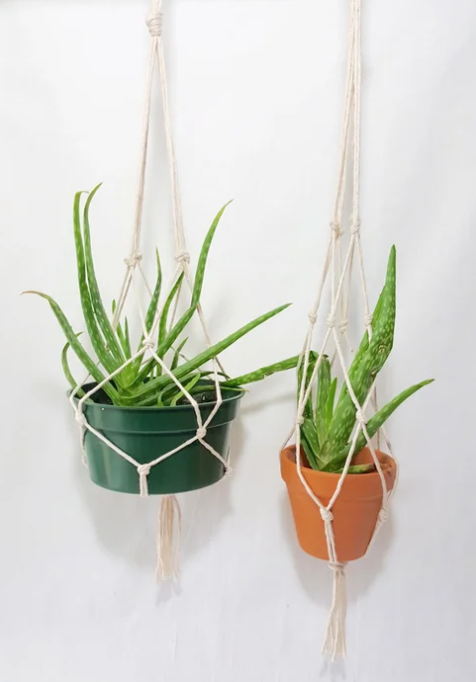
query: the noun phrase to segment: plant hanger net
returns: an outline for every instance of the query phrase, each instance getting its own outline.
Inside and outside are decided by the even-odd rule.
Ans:
[[[352,351],[348,333],[348,324],[352,275],[357,269],[364,310],[364,325],[370,340],[372,336],[372,317],[369,306],[361,240],[360,205],[360,130],[361,108],[361,0],[350,0],[350,17],[348,57],[339,168],[336,194],[325,259],[315,301],[309,313],[309,324],[301,354],[302,380],[298,388],[298,401],[295,425],[287,440],[286,446],[294,433],[296,448],[296,462],[299,478],[307,493],[318,507],[324,524],[330,568],[333,572],[333,599],[322,653],[329,653],[333,660],[346,653],[345,629],[346,604],[345,563],[339,562],[334,535],[332,509],[341,491],[354,454],[359,436],[363,433],[382,484],[382,503],[369,548],[378,530],[387,519],[389,501],[392,491],[388,490],[383,470],[367,429],[369,402],[374,410],[378,410],[375,381],[362,405],[357,399],[348,373],[345,348]],[[327,506],[316,496],[303,475],[300,452],[301,442],[301,427],[306,404],[318,375],[318,370],[327,350],[340,367],[346,387],[356,410],[356,428],[351,438],[349,451],[335,490]],[[324,336],[313,371],[308,375],[313,337],[326,284],[330,291],[330,300]],[[350,165],[352,181],[352,201],[349,222],[343,219],[347,169]],[[381,431],[390,455],[395,459],[391,445],[382,426]],[[343,239],[347,232],[349,245],[344,250]]]
[[[183,223],[181,202],[171,126],[165,61],[162,37],[163,16],[162,12],[163,0],[152,0],[150,15],[147,24],[151,39],[151,45],[145,96],[145,107],[141,146],[141,158],[131,248],[125,260],[126,270],[118,298],[113,320],[113,328],[116,329],[128,298],[133,291],[142,329],[142,344],[139,350],[122,365],[78,400],[76,396],[90,375],[74,389],[69,398],[79,426],[83,460],[86,464],[84,441],[87,430],[103,442],[120,457],[127,461],[137,469],[141,497],[148,497],[148,476],[152,468],[197,441],[219,460],[228,474],[231,470],[228,459],[214,449],[206,440],[207,429],[223,403],[219,374],[223,369],[218,358],[212,358],[213,366],[212,376],[216,395],[216,402],[208,417],[203,421],[198,402],[169,369],[156,351],[154,336],[159,324],[164,306],[158,306],[152,325],[147,325],[140,297],[141,287],[145,287],[151,299],[153,294],[142,268],[141,237],[151,114],[153,79],[157,67],[159,78],[163,111],[164,129],[172,195],[176,266],[170,285],[169,291],[178,286],[180,291],[182,284],[182,275],[189,289],[193,291],[193,280],[190,270],[190,256],[187,251]],[[174,383],[193,408],[196,416],[197,424],[196,434],[174,449],[143,465],[107,439],[104,435],[89,424],[83,411],[84,403],[127,366],[138,360],[143,361],[154,359],[164,372]],[[157,578],[175,577],[178,572],[178,540],[174,542],[174,535],[180,535],[180,507],[175,495],[164,495],[161,500],[159,517]],[[213,346],[201,306],[199,302],[196,309],[208,348]],[[177,295],[172,318],[175,313],[179,296]],[[177,521],[175,530],[175,516]]]

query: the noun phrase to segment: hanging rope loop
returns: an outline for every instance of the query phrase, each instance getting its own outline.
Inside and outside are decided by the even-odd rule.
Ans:
[[[156,12],[150,16],[146,23],[150,34],[152,38],[159,38],[162,34],[163,20],[163,16],[162,12]]]
[[[390,495],[387,491],[387,482],[376,451],[369,436],[365,412],[371,400],[375,413],[379,410],[374,386],[362,403],[356,398],[342,341],[347,341],[351,353],[352,347],[347,334],[350,309],[352,284],[355,268],[359,271],[363,302],[364,320],[369,339],[372,335],[372,317],[370,313],[360,232],[360,164],[361,90],[361,0],[349,0],[350,10],[349,44],[338,179],[327,250],[314,304],[308,317],[311,324],[306,333],[301,355],[305,370],[301,379],[295,424],[296,446],[296,469],[304,489],[319,509],[324,526],[329,564],[333,572],[333,597],[323,651],[330,653],[333,660],[346,652],[345,634],[346,600],[345,565],[339,561],[334,530],[332,509],[342,491],[353,458],[359,432],[365,436],[382,486],[382,504],[370,543],[372,542],[380,525],[387,520],[387,505]],[[302,435],[299,427],[303,422],[302,416],[319,374],[319,359],[326,355],[337,361],[343,376],[344,387],[352,398],[356,414],[357,428],[354,432],[343,469],[338,475],[335,490],[330,500],[322,501],[315,494],[304,474],[304,465],[299,454]],[[326,331],[321,345],[316,349],[318,359],[309,376],[306,370],[311,364],[310,355],[313,349],[313,333],[327,285],[330,295]],[[352,177],[350,212],[344,223],[344,211],[346,204],[347,182]],[[348,226],[350,238],[345,246],[342,238]],[[393,455],[392,449],[384,430],[382,430],[389,452]]]

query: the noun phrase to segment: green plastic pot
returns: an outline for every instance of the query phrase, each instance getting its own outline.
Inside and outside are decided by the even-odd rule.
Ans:
[[[83,412],[89,424],[116,446],[142,464],[148,463],[176,448],[195,435],[197,428],[196,413],[190,404],[171,407],[121,407],[88,400],[83,405]],[[198,440],[151,468],[148,478],[148,493],[154,495],[172,494],[200,489],[216,483],[223,477],[225,472],[223,464],[208,450]],[[117,492],[139,494],[139,476],[136,467],[115,452],[86,428],[85,435],[85,448],[91,481],[102,487]],[[223,402],[207,429],[206,441],[226,460],[228,456],[228,448],[231,425],[237,414],[239,401],[245,393],[222,389]],[[203,424],[214,408],[215,402],[199,404]],[[82,386],[86,393],[93,388],[94,384]]]

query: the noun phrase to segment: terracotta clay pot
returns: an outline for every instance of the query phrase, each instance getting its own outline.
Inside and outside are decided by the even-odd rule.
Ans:
[[[375,528],[382,502],[382,484],[378,472],[363,474],[347,474],[340,493],[331,510],[334,516],[333,525],[338,561],[345,562],[358,559],[365,554]],[[321,559],[329,560],[323,521],[318,507],[308,494],[301,481],[297,470],[295,445],[281,451],[281,475],[287,486],[299,543],[304,552]],[[309,468],[304,458],[302,473],[310,488],[323,504],[327,505],[335,491],[340,475],[322,472]],[[392,489],[395,483],[397,468],[394,460],[384,453],[377,451],[386,480],[388,490]],[[369,449],[365,448],[354,459],[355,464],[372,462],[372,457]]]

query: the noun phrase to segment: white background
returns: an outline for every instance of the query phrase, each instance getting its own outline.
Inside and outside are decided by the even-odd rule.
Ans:
[[[349,567],[348,659],[332,668],[319,655],[330,598],[331,575],[325,564],[305,555],[298,548],[278,464],[278,449],[293,420],[294,375],[280,376],[252,388],[234,432],[234,476],[211,489],[183,496],[182,580],[177,588],[153,584],[157,500],[114,495],[93,486],[80,463],[76,426],[66,400],[59,358],[63,337],[44,300],[18,297],[23,289],[36,288],[55,295],[79,330],[81,319],[76,283],[71,219],[73,192],[105,182],[92,210],[93,238],[101,285],[109,298],[117,293],[132,222],[148,44],[146,0],[3,0],[0,4],[0,149],[2,434],[0,468],[1,561],[0,566],[0,679],[4,682],[282,682],[330,680],[353,682],[473,682],[476,678],[475,572],[474,331],[476,184],[476,5],[473,0],[367,0],[364,5],[362,228],[372,302],[378,293],[390,244],[398,245],[398,319],[395,350],[382,379],[386,396],[431,375],[438,380],[401,408],[389,427],[401,464],[401,483],[390,520],[367,558]],[[215,340],[280,302],[295,301],[292,308],[245,339],[223,357],[230,373],[246,371],[298,352],[307,324],[307,314],[322,264],[336,170],[347,26],[346,0],[175,0],[166,15],[165,39],[171,83],[171,102],[188,240],[194,257],[213,215],[226,200],[234,198],[212,247],[203,302]],[[156,107],[145,226],[145,251],[160,242],[164,261],[172,262],[169,189]]]

